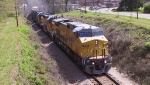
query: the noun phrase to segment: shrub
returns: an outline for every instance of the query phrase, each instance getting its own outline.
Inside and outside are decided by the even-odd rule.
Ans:
[[[144,6],[144,12],[146,13],[150,13],[150,4],[148,4]]]
[[[148,43],[145,43],[145,47],[146,49],[150,49],[150,42],[146,42]]]
[[[110,11],[116,12],[117,10],[118,9],[113,9]]]
[[[34,47],[37,51],[40,47],[40,46],[37,42],[34,46]]]
[[[11,17],[15,17],[15,13],[8,13],[8,15],[6,16]]]
[[[32,24],[32,22],[28,20],[27,19],[26,24],[28,24],[28,25]]]
[[[126,9],[119,7],[115,10],[120,11],[124,11]]]
[[[0,16],[0,22],[4,20],[6,17],[7,16],[6,13],[1,13]]]

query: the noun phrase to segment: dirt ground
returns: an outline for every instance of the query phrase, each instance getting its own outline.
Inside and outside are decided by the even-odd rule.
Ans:
[[[77,65],[73,63],[73,61],[69,58],[70,57],[63,52],[65,51],[63,51],[52,41],[50,39],[36,24],[32,24],[31,27],[32,32],[35,34],[36,41],[37,39],[41,46],[39,53],[45,65],[47,65],[49,70],[48,69],[47,76],[54,82],[56,82],[65,85],[94,85],[91,82],[82,71],[83,70],[79,69]],[[138,84],[131,80],[127,75],[120,73],[117,69],[113,67],[109,72],[109,74],[119,82],[121,82],[121,85],[138,85]]]
[[[108,73],[108,74],[112,75],[110,76],[112,77],[116,80],[122,84],[120,85],[140,85],[135,82],[130,78],[129,78],[127,74],[121,73],[120,73],[116,67],[112,67]]]

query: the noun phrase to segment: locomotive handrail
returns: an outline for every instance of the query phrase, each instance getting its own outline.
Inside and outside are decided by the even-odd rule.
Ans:
[[[91,50],[90,54],[89,52],[83,57],[86,58],[88,58],[91,53],[93,52],[91,51],[95,49],[91,49]],[[85,61],[86,59],[85,58],[83,64],[85,65]],[[87,54],[88,56],[86,56]],[[88,55],[88,53],[89,53],[89,54]]]
[[[92,53],[92,50],[94,50],[94,49],[91,49],[91,52],[88,52],[84,57],[88,57]],[[88,54],[88,53],[90,53]],[[87,56],[88,55],[88,56]]]

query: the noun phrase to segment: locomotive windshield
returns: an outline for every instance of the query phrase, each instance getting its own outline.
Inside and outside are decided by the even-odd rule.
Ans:
[[[99,36],[103,35],[103,31],[99,31],[97,32],[93,32],[93,36]]]
[[[92,33],[90,32],[80,32],[79,35],[81,37],[92,37]]]
[[[103,35],[103,31],[100,31],[96,32],[80,32],[79,35],[81,37],[90,37],[99,36]]]

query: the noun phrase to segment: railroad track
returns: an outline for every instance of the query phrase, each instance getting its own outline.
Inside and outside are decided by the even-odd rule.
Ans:
[[[98,75],[100,76],[96,75],[97,76],[90,75],[89,77],[90,81],[94,84],[92,85],[121,85],[121,84],[112,78],[107,74],[103,74],[105,75]]]

